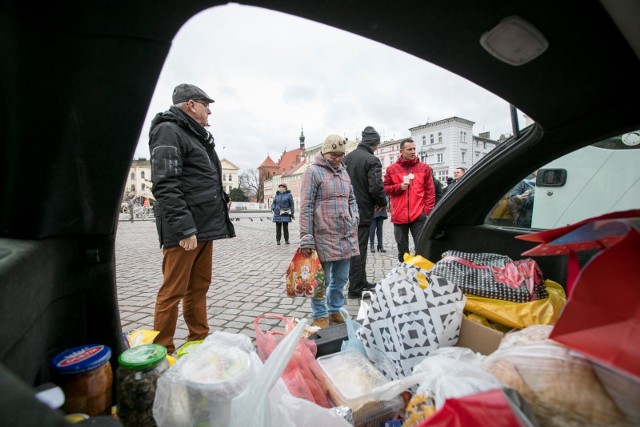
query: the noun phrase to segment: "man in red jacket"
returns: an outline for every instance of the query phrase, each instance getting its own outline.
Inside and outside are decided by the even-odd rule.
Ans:
[[[431,169],[426,163],[422,163],[416,155],[416,147],[414,141],[409,137],[400,142],[400,156],[396,162],[387,168],[384,179],[384,191],[390,196],[391,212],[391,221],[394,225],[394,235],[398,248],[398,259],[402,262],[405,253],[409,253],[409,244],[408,235],[410,230],[415,245],[418,235],[435,204],[435,192]]]

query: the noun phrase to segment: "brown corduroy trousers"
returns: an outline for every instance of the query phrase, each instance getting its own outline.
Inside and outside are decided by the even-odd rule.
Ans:
[[[163,262],[162,267],[163,277],[163,283],[157,295],[154,319],[154,330],[159,332],[153,343],[165,346],[169,355],[175,352],[174,336],[177,325],[180,300],[182,303],[184,320],[188,328],[188,341],[205,339],[209,332],[206,295],[212,280],[212,259],[213,241],[199,242],[197,248],[186,252],[181,246],[163,249]]]

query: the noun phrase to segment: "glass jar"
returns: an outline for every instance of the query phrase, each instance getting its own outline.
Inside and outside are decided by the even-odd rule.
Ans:
[[[116,375],[118,417],[125,427],[132,426],[157,426],[153,417],[153,406],[158,378],[170,367],[166,357],[167,351],[165,347],[155,344],[148,344],[133,347],[124,351],[118,358],[119,365]]]
[[[66,413],[82,413],[92,416],[111,414],[112,398],[112,388],[113,376],[111,366],[109,362],[111,355],[111,349],[105,345],[90,344],[71,348],[55,356],[50,362],[50,366],[55,382],[63,389],[65,396],[65,401],[62,408]]]

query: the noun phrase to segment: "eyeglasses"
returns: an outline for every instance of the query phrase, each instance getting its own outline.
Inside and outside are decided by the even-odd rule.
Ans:
[[[202,101],[196,100],[192,100],[193,102],[198,103],[202,105],[209,111],[210,111],[209,103],[204,102]]]
[[[327,153],[329,156],[335,159],[343,158],[346,155],[343,153],[336,153],[331,152]]]

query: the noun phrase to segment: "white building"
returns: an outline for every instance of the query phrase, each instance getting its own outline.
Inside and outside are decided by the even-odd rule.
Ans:
[[[446,177],[452,177],[454,169],[461,167],[467,170],[476,163],[490,151],[497,146],[498,142],[490,139],[489,132],[482,133],[478,136],[474,136],[472,132],[474,122],[458,117],[452,117],[445,119],[410,128],[411,136],[416,145],[417,153],[421,160],[429,164],[435,172],[437,178],[442,182],[446,182]]]

